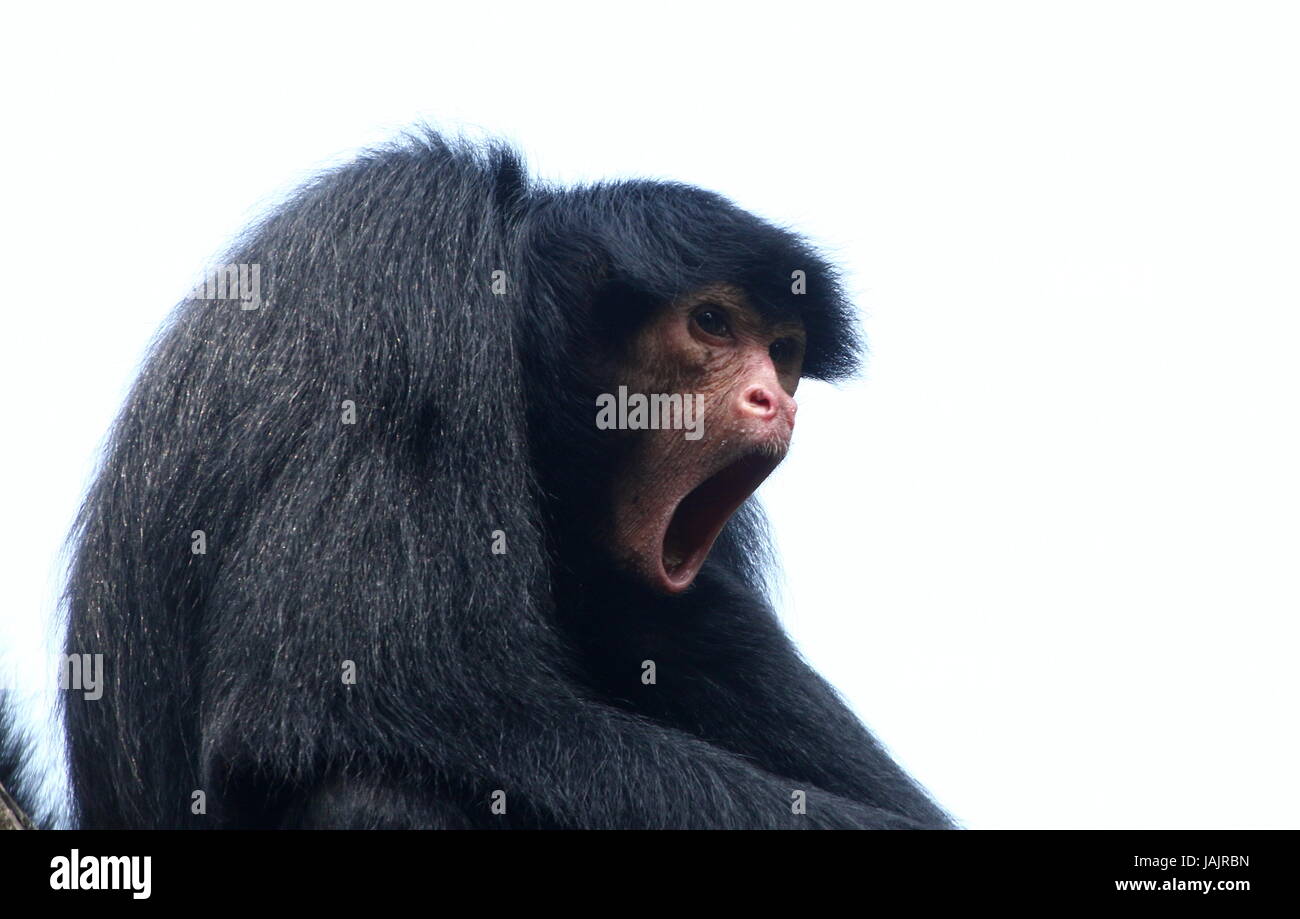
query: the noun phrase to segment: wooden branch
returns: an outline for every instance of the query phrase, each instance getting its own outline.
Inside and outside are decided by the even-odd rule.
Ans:
[[[36,829],[35,825],[1,783],[0,785],[0,830],[21,829]]]

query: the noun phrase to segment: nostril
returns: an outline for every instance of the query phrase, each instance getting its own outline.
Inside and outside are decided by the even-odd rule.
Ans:
[[[742,396],[742,406],[746,409],[765,418],[772,416],[776,410],[776,401],[764,386],[755,385],[748,388]]]

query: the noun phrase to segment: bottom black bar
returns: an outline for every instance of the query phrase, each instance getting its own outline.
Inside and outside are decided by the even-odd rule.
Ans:
[[[943,833],[397,833],[254,833],[18,831],[0,833],[0,896],[8,907],[34,898],[44,904],[75,900],[82,907],[98,902],[209,906],[378,904],[395,897],[420,896],[431,909],[474,893],[491,897],[554,895],[571,904],[582,900],[584,891],[621,892],[623,905],[682,903],[687,891],[730,898],[748,893],[805,896],[818,915],[831,906],[815,902],[828,893],[848,897],[849,907],[887,902],[977,904],[1044,903],[1178,905],[1203,902],[1227,909],[1293,900],[1297,835],[1292,831],[974,831]]]

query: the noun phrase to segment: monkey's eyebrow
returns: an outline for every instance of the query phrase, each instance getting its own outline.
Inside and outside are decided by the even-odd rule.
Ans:
[[[743,292],[722,288],[706,288],[688,302],[688,310],[692,312],[706,305],[713,305],[726,310],[736,317],[743,328],[753,334],[776,337],[792,337],[806,344],[807,335],[804,325],[800,320],[787,317],[774,317],[766,315],[749,301]]]
[[[778,338],[790,337],[802,342],[807,342],[807,333],[803,323],[785,320],[776,322],[763,322],[761,326],[764,332]]]

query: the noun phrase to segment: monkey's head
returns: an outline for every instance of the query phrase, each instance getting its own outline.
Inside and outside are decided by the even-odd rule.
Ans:
[[[624,183],[557,193],[543,204],[531,240],[539,272],[529,280],[531,335],[523,344],[526,363],[544,370],[557,366],[545,356],[567,350],[577,379],[530,379],[529,385],[540,392],[582,394],[570,403],[534,402],[533,431],[549,458],[538,467],[555,471],[542,486],[550,494],[552,527],[580,535],[567,544],[606,555],[651,590],[674,595],[690,588],[727,522],[782,460],[790,446],[796,411],[794,396],[801,377],[838,380],[856,369],[858,341],[834,271],[800,238],[748,214],[716,195],[684,185]],[[550,316],[554,334],[537,335],[537,318]]]

